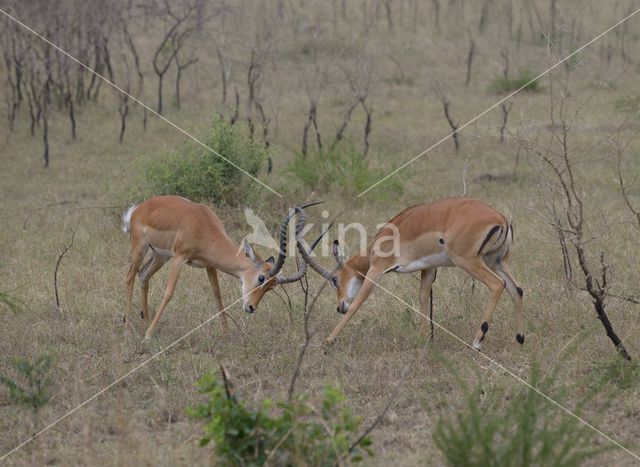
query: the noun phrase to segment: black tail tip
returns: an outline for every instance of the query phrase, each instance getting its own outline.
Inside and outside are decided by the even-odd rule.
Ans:
[[[525,341],[525,336],[521,334],[517,334],[516,336],[516,340],[519,344],[523,345]]]

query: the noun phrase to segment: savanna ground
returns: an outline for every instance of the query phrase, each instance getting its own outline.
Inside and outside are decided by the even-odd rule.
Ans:
[[[434,22],[434,3],[391,2],[392,27],[377,2],[347,2],[346,18],[335,3],[247,1],[231,4],[224,23],[214,17],[194,45],[200,61],[185,72],[180,111],[171,103],[172,87],[167,85],[164,116],[194,135],[201,135],[221,108],[220,70],[211,38],[222,38],[233,63],[231,79],[244,97],[247,62],[253,42],[269,29],[273,42],[260,90],[269,116],[273,170],[257,177],[284,195],[282,199],[244,177],[252,192],[247,204],[275,230],[286,209],[305,200],[325,199],[325,208],[340,222],[362,222],[369,231],[410,204],[464,194],[489,201],[513,220],[515,240],[511,258],[512,270],[525,289],[525,346],[514,348],[512,304],[504,294],[483,347],[484,354],[526,380],[534,361],[546,372],[562,365],[555,384],[568,390],[565,402],[570,409],[616,362],[616,352],[597,318],[574,257],[574,287],[567,283],[557,232],[544,221],[553,195],[553,174],[534,152],[523,149],[523,139],[549,139],[551,90],[568,81],[565,105],[578,114],[567,136],[586,216],[589,255],[596,270],[601,250],[608,265],[609,293],[626,297],[638,296],[639,233],[617,185],[615,139],[633,137],[640,123],[636,107],[615,105],[639,95],[639,17],[634,17],[540,81],[539,90],[515,95],[503,144],[499,141],[500,109],[494,110],[460,132],[460,152],[449,139],[392,177],[402,186],[402,193],[374,189],[356,200],[357,190],[338,185],[323,191],[300,183],[286,170],[299,150],[310,101],[305,86],[316,89],[317,69],[327,73],[327,84],[319,97],[318,120],[322,136],[331,140],[351,94],[343,67],[364,59],[371,70],[367,101],[373,110],[368,163],[386,174],[450,132],[434,83],[451,99],[450,113],[458,124],[470,119],[503,97],[490,88],[505,66],[499,51],[508,51],[511,76],[525,69],[538,73],[639,7],[636,2],[559,1],[555,21],[556,46],[549,49],[550,2],[440,2],[438,25]],[[142,174],[147,161],[185,144],[185,136],[151,115],[144,131],[140,107],[133,106],[123,143],[117,142],[120,125],[115,94],[104,86],[99,100],[78,110],[78,138],[72,141],[64,115],[50,121],[51,164],[43,169],[41,139],[30,135],[27,116],[19,116],[14,130],[1,126],[0,289],[16,302],[15,310],[0,303],[0,371],[12,375],[11,359],[53,353],[53,398],[40,413],[38,428],[46,426],[213,315],[216,309],[204,271],[185,268],[175,294],[150,343],[140,343],[146,325],[134,313],[135,332],[122,326],[129,242],[120,229],[120,216],[125,207],[150,195]],[[233,305],[230,335],[224,335],[216,318],[3,461],[10,465],[163,465],[212,463],[211,451],[196,446],[203,427],[185,416],[185,407],[200,400],[195,380],[224,362],[241,397],[250,404],[284,397],[304,335],[302,325],[303,296],[297,283],[286,287],[293,306],[286,305],[282,289],[266,296],[253,316]],[[375,454],[366,465],[439,465],[444,460],[430,438],[437,420],[463,411],[465,389],[480,382],[485,392],[519,390],[522,384],[439,328],[433,341],[418,334],[418,315],[382,290],[376,290],[326,354],[320,343],[339,319],[332,290],[325,289],[310,320],[314,333],[296,389],[316,399],[327,382],[341,384],[354,411],[370,423],[386,403],[406,366],[409,372],[387,415],[373,434]],[[637,454],[640,450],[640,381],[633,379],[622,384],[613,380],[582,413],[584,419]],[[460,270],[440,270],[435,286],[435,321],[470,343],[489,294]],[[14,404],[4,389],[0,391],[0,450],[4,455],[35,431],[29,411]],[[633,359],[640,358],[639,305],[611,296],[606,303],[611,321]],[[418,281],[408,275],[387,275],[381,283],[418,309]],[[236,242],[249,232],[241,206],[215,207]],[[152,22],[134,30],[144,70],[149,71],[154,36],[163,30]],[[631,140],[622,157],[623,174],[631,180],[637,173],[639,141]],[[74,245],[61,262],[59,274],[60,310],[54,303],[53,270],[59,251],[75,230]],[[365,114],[356,109],[346,135],[361,150]],[[593,462],[631,466],[637,459],[615,447]],[[239,282],[222,274],[223,299],[227,305],[242,296]],[[166,268],[151,280],[151,308],[158,307],[166,284]],[[155,76],[149,72],[143,98],[155,107]],[[476,43],[470,82],[465,85],[470,38]],[[529,21],[526,13],[533,3],[542,17]],[[312,293],[322,285],[318,276],[309,272]],[[593,432],[593,444],[605,446],[610,442]],[[630,188],[629,198],[640,205],[639,192]],[[308,216],[319,221],[319,209],[313,207]]]

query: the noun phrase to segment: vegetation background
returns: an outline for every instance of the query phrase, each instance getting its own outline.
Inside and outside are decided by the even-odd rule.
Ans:
[[[536,361],[543,376],[562,364],[553,381],[570,410],[614,370],[614,379],[581,410],[583,418],[636,453],[640,452],[640,379],[635,361],[640,358],[639,279],[640,193],[637,187],[640,113],[640,16],[633,17],[521,92],[438,146],[362,197],[357,194],[562,58],[640,7],[636,0],[497,0],[225,1],[206,2],[138,0],[103,3],[68,0],[23,2],[0,1],[0,7],[97,69],[190,134],[205,138],[219,117],[269,153],[255,168],[258,178],[282,194],[282,199],[246,177],[235,178],[236,190],[226,199],[208,199],[236,242],[248,233],[242,206],[249,205],[274,231],[287,208],[307,200],[325,199],[325,207],[340,223],[361,222],[372,234],[376,226],[411,204],[463,194],[486,200],[512,218],[516,237],[511,258],[512,270],[525,289],[526,344],[513,348],[513,318],[508,297],[502,298],[482,353],[525,380]],[[151,343],[141,344],[145,323],[134,320],[136,332],[122,326],[129,243],[119,228],[121,211],[155,192],[148,171],[157,160],[190,151],[185,135],[104,84],[91,84],[91,76],[4,16],[0,24],[7,123],[0,126],[0,330],[0,373],[19,379],[12,361],[52,355],[50,400],[38,410],[37,426],[5,389],[0,390],[0,453],[8,451],[210,317],[216,309],[203,271],[187,268]],[[256,315],[245,315],[238,306],[232,307],[232,333],[224,335],[215,319],[4,460],[9,465],[75,464],[136,465],[208,464],[215,461],[212,452],[197,446],[203,427],[186,416],[185,407],[201,401],[195,382],[223,362],[244,402],[257,408],[265,398],[283,399],[304,337],[301,288],[296,283],[265,297]],[[520,392],[522,383],[438,328],[434,340],[419,335],[416,312],[377,289],[327,354],[319,343],[337,321],[333,292],[325,290],[311,319],[313,338],[300,370],[298,391],[319,402],[326,384],[340,384],[353,411],[368,424],[381,412],[407,366],[401,388],[373,437],[375,455],[367,465],[439,465],[448,461],[433,439],[438,424],[468,412],[468,388],[480,386],[476,400],[497,412]],[[441,270],[434,286],[435,322],[470,343],[488,293],[460,270]],[[633,361],[623,365],[599,322],[584,278],[598,279],[610,320]],[[572,207],[557,181],[571,170],[584,214],[584,227],[579,240],[565,220]],[[417,308],[419,283],[409,275],[388,275],[382,284]],[[33,59],[30,87],[16,110],[14,50],[24,51],[24,68]],[[589,464],[632,465],[638,460],[616,447]],[[228,305],[242,295],[238,281],[222,276],[223,298]],[[166,269],[151,282],[150,306],[158,307],[166,282]],[[584,245],[593,273],[584,277],[573,246]],[[591,430],[580,436],[597,447],[611,443]],[[311,292],[318,291],[322,280],[310,273]],[[73,236],[73,243],[57,266],[59,254]],[[310,220],[320,221],[320,210],[309,212]],[[57,274],[59,305],[55,299],[54,270]],[[162,106],[157,94],[162,75]],[[76,77],[84,78],[78,95]]]

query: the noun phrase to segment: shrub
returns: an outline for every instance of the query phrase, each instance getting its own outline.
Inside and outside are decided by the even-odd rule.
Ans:
[[[516,78],[512,78],[501,76],[494,80],[491,85],[491,90],[497,93],[512,92],[524,86],[523,91],[536,92],[540,91],[542,89],[537,80],[530,83],[529,82],[536,77],[536,74],[527,69],[521,70]]]
[[[345,406],[346,397],[338,387],[325,387],[321,408],[317,410],[303,397],[295,398],[291,401],[274,404],[269,400],[264,401],[261,408],[254,410],[247,407],[232,394],[227,382],[222,382],[209,373],[199,380],[200,392],[208,396],[208,402],[187,409],[189,416],[205,422],[204,435],[200,441],[202,447],[213,441],[217,464],[231,465],[259,466],[268,462],[272,465],[300,465],[329,466],[362,460],[364,454],[372,455],[370,450],[371,440],[367,437],[357,438],[362,419],[354,416],[349,408]]]
[[[334,191],[347,195],[357,195],[384,177],[388,173],[370,168],[368,159],[366,158],[351,145],[346,142],[334,145],[328,149],[313,151],[306,155],[297,154],[293,162],[288,169],[304,187],[322,193]],[[393,177],[384,181],[371,192],[372,196],[384,197],[402,192],[402,185]]]
[[[40,356],[33,362],[25,358],[17,358],[12,361],[12,365],[23,381],[22,383],[7,376],[0,375],[0,382],[8,388],[10,398],[17,404],[23,405],[27,407],[31,410],[33,417],[34,429],[37,428],[39,411],[48,403],[51,398],[51,379],[49,373],[51,367],[54,359],[52,355],[47,353]]]
[[[466,392],[466,410],[459,412],[454,419],[441,417],[432,436],[435,444],[443,452],[447,465],[464,466],[520,466],[537,465],[576,466],[600,454],[610,447],[597,447],[592,443],[593,431],[574,417],[570,416],[529,386],[511,394],[498,390],[489,395],[484,394],[483,388],[479,385]],[[553,389],[553,375],[542,378],[538,367],[534,364],[529,383],[562,405],[562,392]],[[579,415],[582,408],[591,401],[601,386],[597,387],[576,404],[573,412]]]
[[[235,205],[241,203],[254,188],[253,182],[243,173],[231,164],[198,143],[189,142],[179,151],[166,153],[155,159],[148,162],[145,171],[145,179],[152,194],[174,194],[198,201],[213,201],[217,204],[226,204]],[[234,164],[255,177],[267,159],[267,150],[261,145],[249,140],[241,134],[238,128],[229,124],[220,118],[216,118],[209,133],[202,139],[203,143]]]

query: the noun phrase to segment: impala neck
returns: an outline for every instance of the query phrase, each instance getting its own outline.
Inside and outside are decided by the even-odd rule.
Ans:
[[[360,253],[353,256],[347,260],[347,265],[353,268],[363,276],[365,276],[370,266],[370,262],[369,257],[366,251]]]
[[[208,252],[209,262],[211,264],[221,271],[231,275],[237,278],[241,278],[243,272],[250,268],[254,267],[253,261],[245,255],[244,251],[230,239],[226,238],[223,244],[218,244]]]

